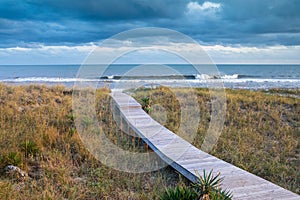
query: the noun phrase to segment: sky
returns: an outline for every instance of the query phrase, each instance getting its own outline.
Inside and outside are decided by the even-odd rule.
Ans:
[[[247,64],[256,63],[289,63],[300,64],[300,0],[213,0],[205,1],[175,0],[78,0],[0,0],[0,65],[19,64],[81,64],[93,49],[100,45],[102,41],[123,31],[146,27],[157,27],[171,29],[185,34],[198,42],[215,63],[243,63]],[[153,40],[162,39],[156,35]]]

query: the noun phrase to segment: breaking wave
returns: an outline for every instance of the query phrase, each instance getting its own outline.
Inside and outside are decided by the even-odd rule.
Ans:
[[[29,84],[33,83],[52,84],[63,84],[68,86],[72,86],[75,82],[97,82],[101,85],[107,83],[112,84],[111,86],[121,83],[139,82],[147,84],[167,85],[171,87],[183,87],[186,85],[193,87],[206,87],[208,82],[222,81],[225,88],[242,88],[247,89],[270,88],[300,88],[300,79],[285,79],[259,78],[255,77],[243,76],[237,74],[217,76],[214,76],[203,74],[200,75],[189,75],[181,76],[183,75],[160,76],[105,76],[98,78],[70,78],[52,77],[17,77],[5,79],[0,80],[0,82],[18,84]]]

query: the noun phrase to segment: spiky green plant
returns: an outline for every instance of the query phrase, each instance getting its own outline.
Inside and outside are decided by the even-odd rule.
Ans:
[[[232,198],[232,195],[230,191],[224,190],[220,188],[222,182],[224,178],[220,177],[220,173],[218,173],[215,177],[213,174],[213,170],[212,170],[207,174],[205,170],[203,170],[203,177],[200,175],[198,171],[196,171],[198,177],[198,181],[194,184],[193,183],[193,187],[197,193],[199,199],[216,200],[220,200],[220,199],[224,200],[228,200]]]
[[[212,170],[207,174],[205,170],[203,172],[203,178],[197,171],[198,181],[191,186],[193,187],[184,186],[180,185],[175,187],[176,188],[167,189],[160,197],[161,200],[183,200],[187,199],[192,200],[192,199],[196,200],[231,200],[232,198],[232,194],[229,190],[225,190],[221,189],[220,185],[223,180],[223,178],[221,178],[219,172],[215,177]]]

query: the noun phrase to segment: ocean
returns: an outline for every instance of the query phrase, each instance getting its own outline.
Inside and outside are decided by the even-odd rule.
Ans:
[[[112,65],[106,68],[103,73],[90,73],[95,76],[83,77],[77,73],[81,65],[0,65],[0,82],[12,84],[41,84],[52,85],[61,84],[70,87],[72,87],[76,81],[80,81],[95,82],[99,83],[99,87],[104,84],[107,85],[113,89],[116,85],[120,86],[122,82],[134,81],[140,83],[140,85],[147,85],[151,84],[172,86],[177,87],[186,86],[186,82],[190,87],[206,87],[206,80],[221,80],[225,88],[257,89],[284,88],[300,88],[300,65],[241,65],[235,64],[217,65],[218,73],[214,74],[210,73],[205,73],[207,70],[196,70],[192,65],[168,65],[168,67],[153,65],[142,66],[125,64],[127,65]],[[94,68],[96,70],[101,68]]]

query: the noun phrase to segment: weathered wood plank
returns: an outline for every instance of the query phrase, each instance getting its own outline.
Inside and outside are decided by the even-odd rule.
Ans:
[[[138,136],[148,144],[150,148],[154,150],[158,156],[191,181],[197,181],[197,173],[203,176],[203,170],[209,171],[213,169],[215,175],[220,172],[222,177],[224,175],[223,187],[230,189],[233,193],[234,199],[248,200],[257,199],[273,199],[300,200],[300,196],[270,182],[217,158],[198,149],[154,120],[146,113],[142,109],[140,104],[131,97],[123,93],[120,92],[111,94],[115,105],[118,108],[120,115],[123,119],[135,133]]]

